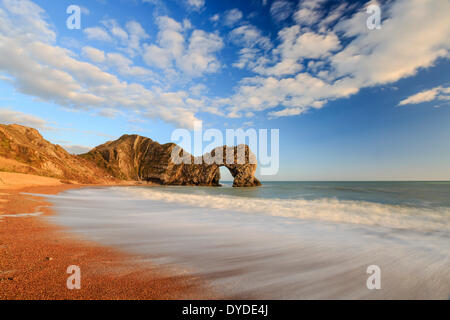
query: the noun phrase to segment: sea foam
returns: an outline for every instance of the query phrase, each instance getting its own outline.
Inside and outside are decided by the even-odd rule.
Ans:
[[[342,200],[327,198],[311,200],[301,199],[269,199],[211,195],[205,194],[198,194],[176,193],[165,191],[160,188],[145,188],[128,187],[119,189],[131,196],[152,200],[204,208],[232,210],[254,214],[266,214],[274,216],[313,220],[318,220],[336,223],[346,223],[402,229],[429,232],[450,232],[450,208],[444,207],[427,208],[410,206],[385,204],[363,201]]]
[[[198,275],[207,279],[223,293],[230,297],[242,298],[291,299],[350,299],[355,298],[382,299],[447,298],[450,283],[448,233],[442,233],[444,221],[439,211],[424,213],[419,209],[357,201],[282,199],[265,199],[205,194],[224,190],[152,187],[77,188],[57,195],[47,196],[58,214],[47,217],[94,241],[135,253],[141,258],[168,267],[175,272]],[[382,290],[368,290],[366,286],[367,275],[366,268],[371,265],[380,266],[382,274]],[[426,221],[422,230],[434,228],[442,232],[419,232],[398,228],[417,227]],[[402,223],[394,215],[401,215],[407,221]],[[374,226],[378,223],[396,228]]]

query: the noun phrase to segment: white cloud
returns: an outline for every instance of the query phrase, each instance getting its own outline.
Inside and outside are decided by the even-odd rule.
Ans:
[[[201,76],[205,73],[213,73],[219,70],[221,65],[215,54],[223,48],[223,42],[219,35],[212,33],[208,33],[202,30],[193,30],[187,41],[185,40],[186,34],[186,28],[178,22],[168,17],[158,17],[157,22],[160,30],[158,34],[158,45],[153,44],[145,46],[144,60],[148,65],[162,69],[166,71],[174,72],[175,67],[188,76],[196,77]]]
[[[188,30],[192,28],[193,27],[191,22],[190,21],[190,20],[185,18],[184,20],[183,18],[183,26],[184,30]]]
[[[237,62],[233,63],[233,66],[240,69],[248,68],[250,69],[254,69],[257,64],[257,61],[261,52],[257,49],[251,48],[242,48],[239,52],[239,59]]]
[[[113,41],[110,34],[118,41],[118,49],[124,52],[131,57],[134,57],[137,53],[141,53],[141,42],[144,40],[149,38],[149,36],[145,31],[141,24],[133,20],[129,21],[125,24],[125,28],[123,28],[118,24],[116,20],[112,19],[102,20],[101,22],[105,27],[109,31],[107,32],[102,28],[98,27],[94,28],[87,28],[97,30],[94,32],[91,31],[87,33],[88,37],[93,36],[103,38],[105,42],[109,39],[108,41]],[[106,35],[102,35],[103,31]],[[103,30],[98,32],[98,29]]]
[[[233,96],[229,102],[228,116],[239,117],[249,111],[262,111],[268,109],[272,109],[281,106],[288,110],[280,112],[273,112],[269,114],[274,117],[284,115],[296,115],[304,112],[310,108],[320,108],[330,99],[334,99],[340,97],[346,97],[356,92],[356,89],[350,86],[348,82],[344,80],[337,80],[334,84],[330,84],[307,73],[303,72],[294,77],[279,79],[272,77],[258,77],[246,79],[239,88],[237,94]]]
[[[109,65],[116,69],[119,73],[124,76],[141,77],[148,80],[151,79],[155,80],[157,77],[153,72],[148,69],[141,67],[133,65],[133,61],[127,58],[119,53],[108,53],[106,56],[105,62]]]
[[[223,40],[216,34],[210,33],[200,30],[194,30],[190,38],[188,47],[184,55],[177,61],[179,68],[189,75],[196,76],[200,76],[205,73],[212,73],[216,72],[220,69],[221,65],[220,61],[216,58],[215,53],[221,50],[223,46]]]
[[[224,20],[223,22],[225,26],[227,26],[231,27],[235,25],[237,23],[243,18],[243,14],[240,10],[235,8],[227,11],[224,14]]]
[[[398,105],[401,106],[411,104],[416,104],[438,100],[450,100],[450,87],[445,87],[439,86],[432,89],[422,91],[411,96],[401,101]]]
[[[92,61],[96,63],[101,63],[105,61],[105,56],[104,52],[98,49],[91,47],[83,47],[82,50],[83,55],[87,57]]]
[[[233,95],[221,98],[209,99],[203,96],[204,88],[192,86],[189,92],[181,90],[172,92],[155,86],[150,89],[139,83],[124,81],[106,70],[113,70],[122,77],[154,77],[148,69],[136,66],[132,59],[139,54],[149,66],[163,70],[166,78],[189,79],[220,71],[222,65],[218,55],[224,44],[219,34],[197,29],[188,21],[179,22],[163,15],[156,20],[159,30],[156,41],[144,43],[148,36],[140,24],[134,20],[122,26],[112,21],[103,22],[99,29],[106,33],[106,37],[97,31],[86,32],[93,38],[111,38],[118,51],[107,53],[92,47],[84,47],[81,54],[95,64],[79,61],[76,53],[55,45],[56,35],[44,18],[44,11],[27,0],[2,0],[0,10],[0,70],[20,92],[70,108],[98,111],[107,110],[110,115],[122,109],[140,117],[151,117],[189,127],[199,111],[234,117],[240,117],[258,112],[266,112],[272,117],[298,115],[310,109],[323,107],[328,101],[348,97],[362,88],[391,83],[414,74],[420,69],[432,66],[438,58],[449,58],[450,40],[450,21],[447,17],[450,7],[449,1],[433,0],[401,0],[386,3],[384,7],[382,29],[371,31],[366,26],[367,15],[364,9],[350,17],[344,14],[349,7],[342,4],[325,15],[321,1],[303,0],[299,5],[294,16],[297,24],[283,28],[273,42],[258,28],[242,21],[243,13],[235,9],[215,18],[231,28],[229,41],[239,47],[239,60],[232,65],[253,71],[250,77],[242,80],[235,89]],[[434,99],[447,99],[448,95],[440,91]]]
[[[240,50],[240,60],[232,65],[241,68],[247,68],[261,75],[281,77],[281,76],[294,75],[304,69],[303,65],[304,59],[323,59],[330,56],[341,48],[340,40],[334,32],[322,33],[317,33],[310,30],[301,29],[298,25],[284,28],[279,32],[278,37],[280,44],[267,55],[266,51],[272,47],[270,39],[266,37],[256,28],[250,25],[245,25],[235,29],[230,33],[230,37],[235,44],[243,44],[244,48]],[[259,51],[258,46],[263,49]]]
[[[270,10],[271,15],[274,20],[278,22],[285,20],[291,16],[293,9],[293,3],[285,0],[277,0],[272,3]]]
[[[167,54],[168,50],[155,45],[149,45],[144,47],[145,48],[145,52],[143,57],[146,63],[150,66],[156,67],[159,68],[164,69],[172,67],[172,59],[174,58]]]
[[[220,19],[220,15],[218,14],[213,14],[215,15],[211,16],[209,20],[215,23],[219,21]]]
[[[279,33],[281,43],[272,52],[274,59],[259,57],[258,67],[252,69],[265,77],[257,76],[245,79],[236,90],[236,94],[223,102],[227,107],[229,117],[242,116],[245,112],[269,110],[269,115],[274,117],[300,114],[311,108],[320,108],[331,100],[347,97],[358,92],[361,88],[392,83],[402,78],[414,75],[419,69],[432,66],[438,58],[448,58],[450,46],[450,20],[446,17],[450,9],[449,1],[431,0],[427,1],[415,0],[399,0],[385,6],[383,12],[384,18],[381,30],[371,31],[366,26],[367,15],[364,9],[348,18],[343,18],[330,30],[315,32],[306,27],[294,26],[285,28]],[[301,2],[299,10],[308,9],[314,12],[310,20],[296,21],[303,26],[318,22],[318,18],[324,16],[320,11],[320,2],[308,1]],[[302,59],[313,59],[305,68]],[[347,45],[342,50],[343,42]]]
[[[298,73],[303,67],[303,59],[322,59],[329,56],[334,52],[341,48],[340,42],[337,36],[332,32],[325,34],[320,34],[310,31],[305,32],[301,30],[299,26],[296,25],[291,27],[285,28],[279,32],[279,38],[281,42],[279,46],[273,50],[273,56],[278,57],[276,65],[269,66],[267,61],[254,68],[255,72],[265,75],[284,76]]]
[[[29,0],[18,0],[11,3],[12,9],[7,6],[0,6],[0,72],[9,76],[8,80],[18,91],[38,98],[43,101],[52,102],[68,108],[88,110],[100,110],[104,107],[119,110],[124,109],[128,110],[128,114],[138,113],[142,116],[161,119],[185,127],[191,127],[196,119],[195,115],[203,106],[203,100],[194,105],[185,91],[166,92],[156,87],[150,90],[140,84],[124,81],[92,64],[77,60],[77,55],[69,50],[54,45],[48,36],[43,37],[39,27],[34,32],[25,27],[26,33],[22,33],[22,27],[26,21],[38,26],[44,25],[49,28],[42,17],[43,12],[34,18],[41,21],[29,22],[29,16],[36,12],[36,8],[29,5]],[[115,61],[117,66],[130,66],[126,57],[106,54],[105,61]],[[23,7],[30,8],[33,12],[22,11]],[[52,31],[44,30],[46,35],[51,35]],[[139,69],[132,68],[131,72],[139,72]],[[87,49],[87,54],[91,54],[95,51]],[[3,4],[9,2],[4,0]]]
[[[90,28],[87,28],[83,29],[83,31],[86,35],[89,40],[94,40],[99,41],[110,42],[113,40],[112,39],[108,33],[103,28],[99,27],[94,27]]]
[[[11,21],[20,22],[20,30],[11,27],[9,31],[10,36],[20,36],[23,34],[32,34],[36,37],[33,40],[53,42],[56,40],[56,33],[52,30],[47,22],[40,17],[46,12],[42,8],[30,1],[2,0],[1,4],[8,13],[9,19],[6,15],[6,11],[0,11],[0,28],[5,29]]]
[[[359,12],[352,17],[337,24],[335,28],[338,31],[343,31],[347,37],[356,37],[353,41],[343,50],[330,59],[335,71],[337,77],[352,74],[357,85],[363,87],[394,82],[404,77],[414,75],[418,69],[431,66],[438,57],[447,57],[450,46],[450,20],[445,18],[446,14],[450,9],[450,2],[437,0],[426,2],[419,0],[400,0],[392,4],[385,13],[389,18],[383,22],[382,29],[375,32],[368,30],[365,26],[361,27],[360,23],[365,21],[367,17],[365,11]]]
[[[83,47],[82,50],[83,55],[85,56],[93,62],[111,67],[116,69],[120,75],[126,76],[139,77],[143,80],[151,80],[155,81],[159,77],[150,70],[142,67],[134,66],[133,61],[129,59],[120,53],[109,53],[105,54],[105,52],[101,50],[91,47]]]
[[[157,23],[159,28],[158,37],[158,45],[153,44],[144,46],[144,54],[143,56],[144,60],[148,65],[163,69],[172,68],[172,62],[183,55],[185,43],[184,35],[182,34],[183,26],[176,21],[166,16],[163,17],[157,17]]]
[[[193,9],[198,11],[202,9],[205,5],[205,0],[186,0],[187,5]]]
[[[244,25],[233,29],[230,33],[230,40],[236,45],[243,48],[239,52],[239,61],[232,65],[242,69],[246,67],[253,70],[256,66],[258,57],[268,50],[272,48],[272,44],[269,38],[263,35],[259,29],[252,25]]]
[[[241,44],[247,47],[253,47],[258,45],[266,49],[272,48],[272,45],[270,39],[262,34],[261,30],[252,25],[243,25],[232,30],[230,34],[230,39],[237,45]]]
[[[102,23],[109,31],[111,34],[119,39],[125,44],[128,40],[128,33],[113,19],[109,19],[107,20],[103,20]]]
[[[134,56],[134,52],[139,52],[141,48],[141,41],[146,39],[150,37],[149,36],[145,31],[141,24],[133,20],[126,23],[126,28],[128,32],[128,44],[127,51],[129,55]]]
[[[297,25],[293,27],[280,32],[280,37],[282,40],[282,44],[276,49],[276,53],[280,53],[283,58],[302,59],[304,58],[315,59],[323,58],[330,55],[333,51],[337,51],[341,46],[338,37],[332,32],[324,34],[320,34],[312,32],[306,32],[302,33]]]
[[[352,6],[346,3],[342,3],[337,6],[336,7],[331,9],[330,13],[326,16],[325,16],[320,20],[319,25],[320,28],[327,28],[332,24],[334,23],[344,15],[345,11],[351,9]]]
[[[97,114],[97,115],[108,118],[113,119],[118,115],[121,114],[123,115],[119,110],[111,108],[102,108]]]
[[[326,0],[301,0],[299,4],[298,10],[294,13],[294,19],[298,25],[303,26],[310,26],[316,23],[318,23],[323,14],[320,9],[322,4]]]
[[[203,84],[199,84],[195,85],[190,88],[190,92],[195,96],[199,96],[207,92],[208,90],[208,88]]]
[[[47,130],[51,129],[47,121],[41,118],[32,115],[2,107],[0,110],[0,123],[5,124],[18,124],[26,126],[35,128],[41,130]]]

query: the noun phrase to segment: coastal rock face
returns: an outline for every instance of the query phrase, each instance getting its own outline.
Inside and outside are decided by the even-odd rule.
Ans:
[[[36,129],[18,125],[0,125],[0,170],[58,178],[69,182],[91,184],[103,184],[116,183],[122,181],[135,181],[150,182],[165,185],[182,185],[219,186],[221,165],[227,167],[234,178],[233,187],[249,187],[262,185],[254,176],[256,169],[256,159],[246,144],[235,147],[220,147],[205,155],[195,158],[173,143],[161,144],[148,138],[136,135],[125,135],[118,139],[101,145],[82,155],[71,155],[60,146],[52,144],[44,139]],[[181,157],[179,161],[173,161],[173,155]]]
[[[87,153],[79,156],[93,162],[101,168],[106,170],[109,174],[122,180],[147,181],[162,183],[169,180],[169,177],[175,174],[177,170],[170,164],[171,150],[177,145],[173,144],[166,144],[162,145],[149,138],[136,135],[124,135],[117,140],[106,142],[106,143],[96,147]]]
[[[52,144],[44,139],[36,129],[14,124],[8,125],[4,125],[0,124],[0,170],[21,173],[38,175],[57,178],[76,183],[106,183],[115,181],[115,179],[105,171],[99,168],[93,163],[74,155],[70,154],[60,146]]]
[[[251,152],[248,146],[244,145],[233,147],[220,147],[201,157],[195,158],[175,144],[171,143],[162,145],[148,138],[136,135],[125,135],[115,141],[108,142],[95,148],[86,154],[80,156],[87,160],[92,161],[115,177],[126,180],[145,181],[166,185],[187,185],[210,186],[219,186],[221,165],[227,167],[234,178],[233,187],[248,187],[262,185],[254,176],[257,167],[255,157]],[[181,161],[172,162],[172,154],[180,155]],[[213,160],[209,162],[203,161],[206,159]],[[226,162],[226,155],[230,157]],[[222,161],[217,160],[222,157]]]
[[[261,185],[258,179],[254,177],[257,167],[256,158],[247,145],[240,145],[235,147],[230,147],[224,146],[216,148],[209,153],[197,158],[187,155],[191,159],[190,164],[184,164],[181,176],[179,180],[183,184],[196,185],[219,186],[220,174],[220,167],[224,166],[229,170],[234,179],[233,184],[234,187],[252,187]]]

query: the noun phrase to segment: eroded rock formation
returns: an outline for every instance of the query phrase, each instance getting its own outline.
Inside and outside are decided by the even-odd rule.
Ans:
[[[126,180],[149,181],[165,185],[183,185],[218,186],[220,178],[220,166],[226,166],[234,178],[233,187],[247,187],[262,185],[254,176],[257,166],[255,157],[251,152],[248,146],[244,145],[236,147],[221,147],[216,149],[200,158],[195,158],[181,149],[177,144],[170,143],[162,145],[150,139],[136,135],[125,135],[117,140],[98,146],[82,157],[94,162],[100,167],[106,170],[115,177]],[[172,161],[172,153],[182,156],[184,161],[176,162]],[[217,160],[205,163],[204,159],[213,159]],[[230,157],[228,162],[226,156]],[[238,155],[243,156],[238,159]]]
[[[39,175],[58,178],[72,183],[114,183],[121,180],[132,181],[145,181],[168,185],[185,185],[218,186],[220,178],[220,166],[226,166],[234,178],[234,186],[239,187],[259,186],[260,182],[254,177],[256,169],[256,160],[248,146],[242,145],[235,147],[221,147],[216,149],[200,158],[195,158],[173,143],[161,144],[148,138],[136,135],[125,135],[118,139],[101,145],[82,155],[71,155],[60,146],[52,144],[44,139],[36,129],[18,125],[0,125],[0,170]],[[179,163],[172,161],[172,154],[181,155],[185,161]]]
[[[60,146],[52,144],[43,138],[38,131],[32,128],[14,124],[8,125],[4,125],[0,124],[0,170],[5,171],[39,175],[56,178],[69,182],[80,183],[107,183],[117,181],[113,177],[104,170],[100,169],[93,163],[74,155],[70,154]]]

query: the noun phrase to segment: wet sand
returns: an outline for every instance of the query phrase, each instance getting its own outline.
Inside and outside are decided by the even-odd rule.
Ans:
[[[138,256],[130,255],[112,248],[104,247],[71,234],[68,230],[45,221],[42,217],[56,214],[44,199],[22,193],[56,194],[66,190],[83,186],[61,184],[56,179],[47,180],[41,185],[41,179],[36,183],[29,179],[31,186],[18,183],[14,184],[5,182],[5,172],[1,177],[3,184],[0,188],[0,299],[204,299],[210,299],[219,297],[205,281],[190,275],[173,275],[170,271],[143,260]],[[78,265],[81,270],[81,290],[68,290],[66,284],[69,275],[66,271],[69,265]],[[25,213],[42,213],[41,215],[17,216]],[[14,181],[19,181],[13,177]]]

